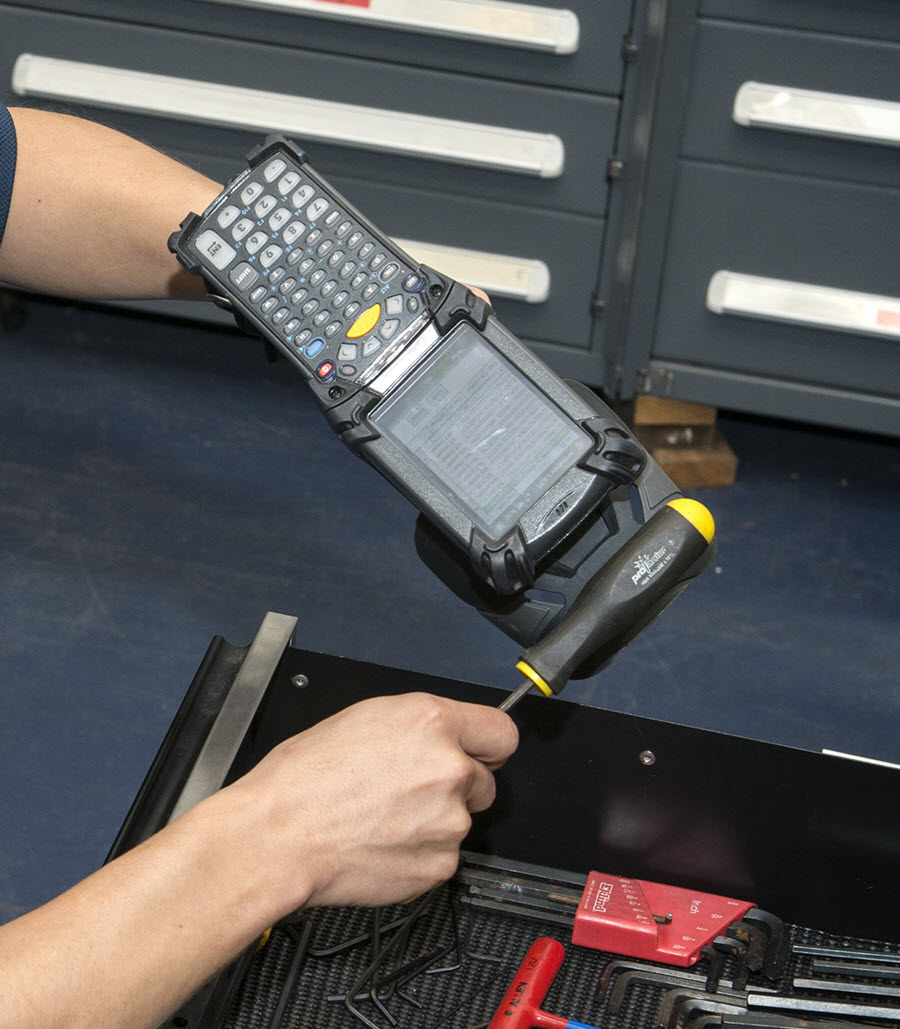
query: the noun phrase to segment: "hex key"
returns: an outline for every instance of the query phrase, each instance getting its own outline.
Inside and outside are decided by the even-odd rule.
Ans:
[[[599,980],[598,990],[601,994],[605,994],[609,988],[612,979],[616,974],[633,971],[652,972],[657,970],[661,971],[660,966],[646,963],[624,960],[612,960],[604,967]],[[689,982],[702,981],[704,977],[676,968],[666,969],[666,973],[673,979],[679,981],[685,980]]]
[[[617,1014],[624,1004],[625,995],[632,984],[648,985],[660,985],[674,987],[695,988],[698,993],[704,992],[706,988],[705,979],[701,976],[685,974],[681,976],[671,974],[666,970],[649,969],[634,970],[621,973],[616,980],[615,985],[609,996],[608,1010],[612,1014]],[[726,988],[712,996],[733,996],[732,990]],[[744,991],[738,991],[741,998],[746,995]]]
[[[756,1012],[751,1011],[737,1015],[726,1013],[721,1016],[722,1029],[848,1029],[848,1023],[843,1021],[813,1020],[772,1012]]]
[[[856,961],[874,961],[883,963],[900,964],[900,953],[857,950],[849,950],[831,947],[799,944],[793,944],[792,949],[795,954],[824,958],[835,958]]]
[[[287,926],[286,931],[297,943],[289,968],[281,989],[279,999],[269,1024],[269,1029],[279,1029],[282,1025],[284,1014],[293,992],[301,966],[306,956],[312,932],[313,924],[311,920],[304,920],[303,927],[298,937],[295,927],[296,923]]]
[[[723,1014],[709,1014],[702,1015],[691,1021],[691,1029],[719,1029],[723,1023]]]
[[[675,1006],[670,1020],[668,1024],[669,1029],[686,1029],[689,1023],[693,1028],[701,1018],[694,1019],[695,1012],[701,1011],[710,1016],[715,1015],[721,1019],[724,1015],[734,1011],[745,1011],[743,1007],[732,1006],[726,1002],[703,997],[685,999],[681,1004]]]
[[[673,1023],[676,1008],[688,999],[697,999],[704,1000],[711,1004],[716,1003],[714,998],[720,995],[711,996],[704,991],[696,991],[680,987],[669,991],[664,995],[659,1006],[656,1021],[657,1029],[668,1029]],[[738,996],[732,993],[734,1003],[720,1002],[725,1006],[737,1010],[746,1010],[746,992]]]
[[[842,975],[850,978],[857,977],[863,977],[892,980],[900,979],[900,965],[857,963],[838,961],[812,960],[812,974],[817,975],[825,975],[829,974]]]
[[[724,952],[716,949],[710,945],[705,945],[701,950],[701,956],[707,959],[709,963],[706,979],[706,990],[711,993],[716,993],[719,987],[725,956]]]
[[[790,954],[790,936],[782,920],[768,912],[758,908],[752,908],[742,915],[741,921],[754,925],[758,925],[766,934],[768,938],[762,971],[766,977],[775,980],[781,976],[787,964]]]
[[[752,972],[759,972],[763,966],[767,940],[767,936],[764,930],[759,927],[743,922],[735,922],[728,927],[725,933],[726,937],[734,938],[747,945],[747,952],[746,959],[748,967]]]
[[[792,984],[795,989],[807,989],[828,992],[863,994],[894,999],[900,999],[900,986],[892,986],[876,985],[853,982],[845,982],[838,980],[806,979],[795,978]],[[900,1008],[897,1012],[898,1021],[900,1021]]]
[[[749,969],[746,961],[748,950],[747,945],[738,939],[721,936],[716,936],[712,943],[714,949],[732,956],[734,960],[734,968],[732,980],[732,987],[738,990],[743,989],[746,985],[749,974]]]
[[[646,967],[621,972],[616,979],[614,987],[609,994],[608,1011],[612,1014],[617,1014],[623,1006],[628,989],[634,984],[647,985],[659,985],[671,988],[678,986],[703,988],[705,981],[702,977],[685,973],[681,974],[671,973],[667,970]]]
[[[795,1011],[813,1014],[825,1014],[855,1018],[897,1021],[900,1010],[895,1006],[890,1007],[842,1002],[826,1001],[812,997],[790,997],[751,993],[748,997],[748,1007],[752,1009],[762,1009],[770,1011]]]

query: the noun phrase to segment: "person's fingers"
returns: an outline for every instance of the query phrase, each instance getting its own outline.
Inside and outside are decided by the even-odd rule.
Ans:
[[[466,288],[489,304],[491,304],[488,294],[479,288],[466,284]]]
[[[500,768],[517,748],[519,739],[517,727],[509,715],[494,708],[483,705],[460,702],[453,702],[457,729],[457,739],[461,748],[465,753],[479,761],[489,769]]]
[[[493,773],[481,762],[473,759],[472,773],[466,796],[466,805],[469,812],[476,813],[488,809],[492,804],[496,795],[496,785]]]

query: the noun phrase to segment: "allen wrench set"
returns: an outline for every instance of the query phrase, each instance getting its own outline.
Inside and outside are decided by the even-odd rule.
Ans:
[[[559,880],[522,874],[522,866],[489,868],[477,861],[462,864],[456,879],[406,905],[382,909],[326,909],[297,913],[274,926],[269,942],[258,951],[232,1001],[225,1029],[548,1029],[552,1018],[607,1029],[851,1029],[855,1026],[900,1029],[900,946],[832,936],[823,932],[786,925],[753,907],[703,948],[699,958],[690,968],[631,958],[571,943],[572,899],[578,879],[561,872]],[[519,1009],[513,1022],[500,1019],[505,1002],[523,981],[523,960],[542,941],[564,953],[546,983],[547,1003],[532,1025]]]
[[[818,1029],[849,1029],[853,1026],[900,1027],[900,948],[880,943],[828,937],[811,929],[785,926],[782,966],[768,979],[761,966],[748,976],[745,953],[704,948],[704,958],[695,972],[616,959],[606,964],[599,985],[609,1029]],[[810,970],[820,978],[809,979]]]
[[[252,1026],[256,1029],[284,1029],[300,1025],[392,1029],[415,1025],[421,1029],[442,1029],[494,984],[509,976],[514,965],[501,955],[475,950],[471,936],[473,927],[459,909],[458,893],[451,883],[424,895],[407,906],[387,909],[324,909],[290,916],[277,924],[253,963],[260,968],[258,976],[251,973],[238,994],[227,1026]],[[268,991],[267,1008],[272,996],[278,997],[274,1007],[263,1013],[257,999],[249,1004],[255,1015],[248,1021],[241,1015],[242,993],[252,993],[259,982],[278,979],[280,986]],[[435,984],[441,977],[453,981],[449,990]]]

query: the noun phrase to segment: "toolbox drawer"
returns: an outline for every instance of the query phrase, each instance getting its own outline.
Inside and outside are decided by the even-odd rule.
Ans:
[[[833,931],[896,940],[898,930],[892,917],[896,862],[900,853],[897,768],[756,741],[531,694],[515,708],[522,739],[515,757],[497,772],[498,797],[491,809],[476,816],[466,849],[584,875],[594,869],[751,899],[780,917]],[[241,664],[243,653],[217,636],[196,675],[114,845],[113,856],[129,849],[163,826],[174,811],[244,774],[281,741],[367,697],[421,690],[460,701],[497,704],[498,689],[279,645],[275,631],[288,616],[269,614],[261,626],[251,682],[259,703],[251,730],[223,745],[240,730],[224,719],[217,727],[220,751],[203,750]],[[299,673],[308,683],[300,692],[292,681]],[[649,766],[640,757],[648,752],[656,759]]]
[[[68,91],[86,95],[85,82],[95,91],[96,103],[67,105],[75,113],[87,113],[157,146],[223,182],[244,169],[244,155],[264,137],[266,129],[197,123],[147,113],[160,96],[152,88],[147,103],[137,93],[129,111],[117,108],[125,92],[109,79],[109,96],[90,78],[80,79],[81,65],[115,59],[121,68],[166,75],[187,68],[200,81],[252,82],[267,91],[287,83],[313,82],[320,96],[347,102],[407,103],[414,94],[426,112],[429,97],[435,111],[448,88],[461,103],[458,110],[487,111],[501,123],[571,125],[561,138],[566,151],[564,167],[556,178],[468,166],[299,138],[314,164],[383,230],[401,239],[463,251],[448,272],[489,290],[500,318],[526,340],[560,349],[560,361],[553,362],[565,373],[595,379],[587,350],[591,336],[590,298],[596,287],[604,222],[602,217],[607,183],[592,143],[574,122],[569,102],[556,90],[515,88],[505,83],[406,69],[389,69],[369,62],[191,36],[184,33],[9,8],[2,52],[5,72],[27,95],[23,102],[42,104],[32,91],[64,97]],[[581,96],[575,103],[581,118],[601,118],[600,135],[612,150],[616,103],[605,98]],[[535,102],[522,115],[522,96]],[[218,321],[219,312],[209,306],[206,317]],[[174,305],[148,305],[154,310],[171,311]],[[489,254],[487,281],[479,278]]]
[[[897,274],[900,263],[900,191],[684,162],[679,169],[653,349],[655,358],[786,379],[805,384],[821,384],[900,397],[900,291]],[[758,315],[715,314],[706,307],[707,292],[714,275],[721,270],[791,283],[805,283],[896,299],[892,310],[887,303],[880,333],[833,331],[823,328],[782,324],[761,311]]]
[[[777,1023],[759,1009],[779,1009],[782,1026],[810,1025],[784,1015],[828,1012],[829,1004],[797,983],[822,947],[860,948],[875,962],[897,960],[891,898],[898,851],[896,769],[713,733],[529,695],[515,711],[522,739],[517,754],[497,774],[497,799],[490,809],[475,816],[458,875],[448,884],[401,909],[317,909],[279,922],[262,948],[255,945],[186,1003],[170,1023],[204,1029],[294,1026],[340,1029],[359,1023],[371,1029],[458,1029],[488,1023],[513,983],[519,1005],[575,1015],[610,1029],[678,1028],[691,1024],[678,1001],[692,998],[694,1018],[730,1010],[735,1025]],[[215,638],[112,847],[111,859],[129,850],[212,790],[242,775],[283,739],[366,697],[418,689],[468,702],[497,703],[494,689],[287,648],[271,642],[285,616],[269,615],[248,652]],[[729,921],[728,912],[760,905],[752,917],[760,965],[746,962],[741,994],[737,982],[741,934],[728,931],[715,979],[708,953],[692,968],[664,966],[640,948],[641,963],[623,963],[612,950],[629,928],[630,942],[660,939],[664,929],[650,931],[650,888],[634,877],[684,888],[694,916],[705,902],[695,891],[719,894],[727,907],[703,908],[702,923]],[[599,872],[609,894],[622,875],[631,911],[591,905],[616,918],[616,935],[577,946],[572,935],[573,912],[589,871]],[[535,940],[550,936],[563,944],[564,965],[531,991],[523,958]],[[877,1007],[885,1025],[895,1022],[896,1000],[865,985],[853,1026]],[[698,935],[674,901],[653,922],[673,926],[672,942],[699,946]],[[235,724],[239,676],[241,712],[251,704],[252,728]],[[624,993],[627,968],[651,975]],[[384,992],[376,1005],[375,988],[401,980],[407,993]]]
[[[158,0],[141,6],[139,18],[118,0],[53,0],[43,3],[26,0],[21,6],[199,32],[240,41],[270,43],[284,47],[366,57],[379,61],[617,95],[622,82],[621,44],[629,26],[630,0],[484,0],[482,4],[445,0],[439,4],[421,4],[415,16],[421,27],[396,10],[413,6],[406,0],[380,0],[364,5],[312,0]],[[484,43],[469,37],[485,32]]]
[[[825,33],[835,33],[853,37],[900,41],[900,28],[896,0],[863,0],[850,4],[843,0],[790,0],[789,4],[781,0],[699,0],[700,15],[726,19],[810,30]]]
[[[682,154],[687,157],[900,187],[900,45],[708,21],[698,28],[691,85],[692,101],[686,117]],[[741,110],[734,114],[736,99]],[[738,125],[735,117],[748,121]]]
[[[608,194],[603,155],[613,153],[618,102],[604,97],[562,95],[559,91],[326,55],[102,21],[6,8],[3,12],[5,35],[0,53],[6,79],[28,98],[61,102],[96,116],[166,149],[228,154],[242,151],[270,130],[282,130],[308,144],[333,134],[335,141],[317,143],[314,157],[325,174],[350,173],[415,189],[425,181],[433,191],[602,215]],[[306,134],[307,120],[295,98],[308,97],[314,127]],[[351,106],[332,111],[322,127],[321,106],[332,102]],[[453,96],[455,118],[447,119],[446,96]],[[140,73],[174,78],[145,80]]]

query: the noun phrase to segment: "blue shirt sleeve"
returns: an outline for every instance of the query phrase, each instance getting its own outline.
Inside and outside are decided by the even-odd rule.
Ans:
[[[14,124],[8,110],[4,105],[0,104],[0,242],[2,240],[6,225],[10,205],[17,158],[17,139]]]

